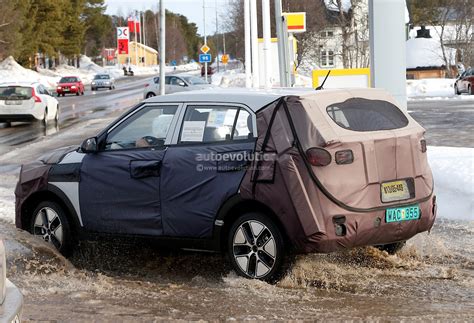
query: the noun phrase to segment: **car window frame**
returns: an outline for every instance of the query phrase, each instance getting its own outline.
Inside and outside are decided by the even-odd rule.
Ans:
[[[257,132],[256,113],[247,106],[243,104],[239,103],[231,102],[206,102],[198,101],[200,102],[191,101],[183,103],[177,123],[174,132],[172,140],[170,145],[181,146],[209,145],[213,145],[235,143],[239,143],[257,140]],[[238,109],[236,110],[242,109],[248,112],[252,116],[253,134],[252,138],[234,140],[234,139],[218,141],[206,142],[180,142],[181,133],[184,124],[184,120],[188,107],[194,107],[199,106],[208,107],[212,106],[219,107],[228,107]],[[236,119],[234,119],[234,123],[232,133],[233,134],[236,123]],[[236,118],[238,118],[238,114],[236,114]]]
[[[167,107],[172,106],[176,106],[176,111],[171,122],[166,138],[164,142],[163,149],[169,146],[176,126],[179,114],[183,104],[182,102],[165,102],[161,103],[146,103],[138,107],[129,113],[124,116],[119,120],[108,128],[104,133],[103,141],[105,147],[107,140],[108,136],[118,127],[124,123],[138,113],[148,108],[156,108],[161,106],[165,106]],[[100,152],[128,151],[145,150],[156,150],[156,146],[151,146],[149,147],[129,148],[109,150],[103,149],[105,148],[100,149]]]

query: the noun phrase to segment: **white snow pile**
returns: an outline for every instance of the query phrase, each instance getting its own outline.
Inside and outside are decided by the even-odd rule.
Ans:
[[[410,69],[422,67],[439,67],[445,65],[441,48],[440,42],[431,38],[413,38],[406,41],[406,67]],[[445,47],[446,56],[450,64],[455,65],[455,49]]]
[[[474,148],[442,147],[429,146],[427,151],[429,163],[433,172],[435,187],[435,193],[437,197],[438,211],[438,217],[467,220],[474,221]]]
[[[424,97],[429,96],[433,97],[446,96],[454,96],[454,87],[455,79],[446,79],[428,78],[430,79],[411,80],[407,80],[406,83],[407,97]]]
[[[18,64],[11,55],[4,60],[0,64],[0,82],[38,82],[49,88],[55,87],[57,82],[58,78],[52,75],[43,75],[32,70],[25,68]]]
[[[226,70],[228,71],[219,72],[212,74],[211,79],[211,84],[226,88],[231,87],[245,87],[245,74],[243,73],[239,70]]]

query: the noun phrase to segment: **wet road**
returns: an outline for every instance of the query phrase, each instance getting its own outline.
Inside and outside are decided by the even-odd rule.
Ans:
[[[57,97],[60,109],[60,115],[58,127],[49,126],[46,130],[40,122],[28,123],[14,123],[8,128],[0,127],[0,154],[9,151],[13,148],[17,148],[29,142],[60,132],[66,131],[70,126],[92,118],[101,118],[114,112],[121,111],[126,108],[130,107],[137,103],[142,99],[144,85],[150,77],[140,77],[136,77],[117,80],[116,89],[111,91],[104,89],[96,91],[90,91],[90,87],[86,87],[86,91],[84,96],[80,96],[72,95],[64,97]]]
[[[282,281],[275,285],[239,278],[231,271],[225,257],[220,255],[160,250],[147,243],[119,244],[106,241],[84,243],[71,259],[66,260],[47,245],[14,228],[12,221],[14,210],[13,190],[20,164],[34,159],[43,153],[57,147],[81,143],[83,139],[95,134],[113,119],[117,113],[113,106],[105,110],[99,110],[79,119],[79,124],[71,124],[57,133],[15,146],[15,150],[0,155],[0,219],[0,234],[5,240],[8,258],[8,276],[25,294],[24,320],[29,321],[53,320],[63,322],[106,321],[150,321],[164,319],[198,320],[290,319],[313,320],[410,320],[470,321],[474,320],[474,222],[447,219],[440,215],[431,233],[423,233],[410,240],[399,254],[392,256],[371,247],[324,255],[298,256],[292,269]],[[427,102],[409,102],[410,113],[429,130],[427,137],[430,145],[463,146],[473,147],[471,129],[474,119],[472,102]],[[102,99],[97,101],[99,106],[113,101],[109,98],[116,94],[104,92]],[[116,100],[121,107],[128,96]]]
[[[474,96],[461,95],[462,99],[448,100],[414,100],[408,101],[408,110],[412,117],[415,119],[427,130],[426,137],[428,145],[443,146],[466,147],[474,147],[474,100]]]

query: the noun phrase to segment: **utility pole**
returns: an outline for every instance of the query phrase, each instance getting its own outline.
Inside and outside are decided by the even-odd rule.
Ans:
[[[245,84],[246,88],[251,87],[251,71],[252,67],[251,60],[251,41],[250,18],[250,0],[244,0],[244,24],[245,46]]]
[[[215,34],[216,52],[216,58],[217,68],[217,72],[219,72],[219,49],[218,32],[218,19],[217,0],[215,2],[215,11],[216,25]]]
[[[270,51],[271,41],[271,36],[270,13],[270,0],[262,0],[262,12],[263,34],[263,43],[264,65],[264,74],[265,80],[264,84],[266,89],[271,88],[271,78],[270,73],[271,55]]]
[[[291,83],[290,77],[287,46],[288,42],[288,34],[285,25],[286,25],[284,19],[282,12],[282,0],[275,0],[275,12],[276,28],[278,43],[279,70],[280,86],[283,87],[289,87]]]
[[[206,15],[205,0],[203,0],[203,11],[204,29],[204,45],[207,45],[206,25]],[[205,81],[208,82],[208,75],[207,70],[208,64],[206,61],[205,64],[204,68],[205,70],[204,76],[205,74]]]
[[[166,29],[165,20],[165,9],[164,0],[160,0],[160,82],[159,80],[160,88],[160,95],[165,95],[165,27]]]
[[[251,7],[250,10],[251,22],[250,20],[251,26],[251,50],[252,72],[252,82],[253,88],[260,88],[260,75],[258,49],[258,29],[257,0],[250,0]]]

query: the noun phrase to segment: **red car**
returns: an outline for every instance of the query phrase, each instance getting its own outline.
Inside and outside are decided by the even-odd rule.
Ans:
[[[462,93],[466,93],[469,94],[474,95],[474,68],[469,68],[463,73],[458,77],[454,85],[455,93],[456,94],[458,95]]]
[[[67,76],[61,78],[57,86],[56,93],[57,91],[58,96],[62,95],[63,96],[70,93],[75,94],[78,96],[80,95],[84,95],[84,85],[80,78],[75,76]]]

